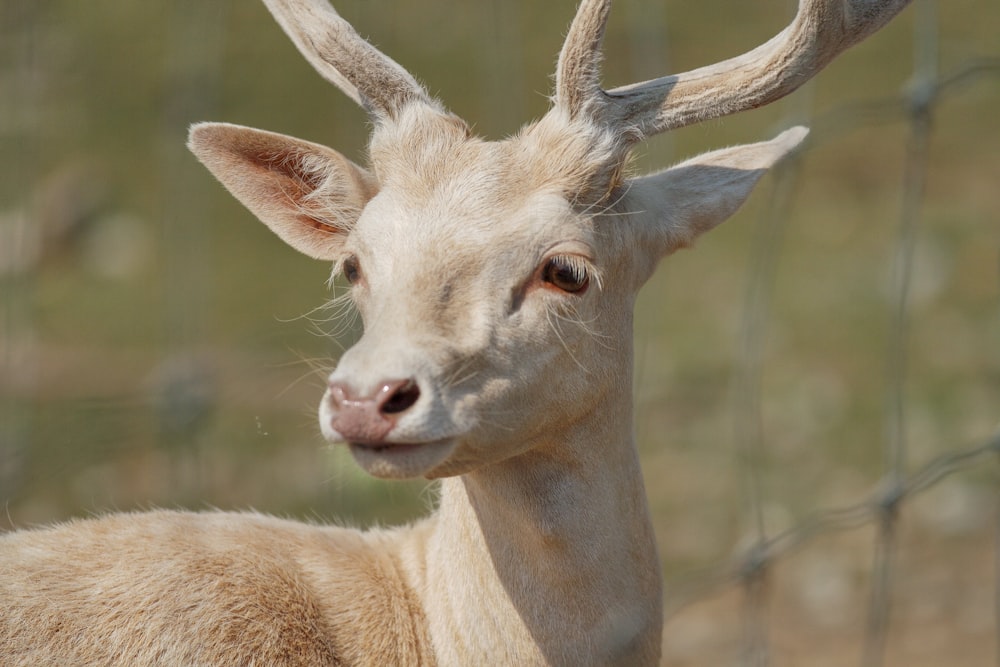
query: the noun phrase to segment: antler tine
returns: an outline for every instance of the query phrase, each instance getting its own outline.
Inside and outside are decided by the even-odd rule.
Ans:
[[[581,113],[596,113],[604,98],[604,94],[600,87],[601,44],[611,7],[611,0],[582,0],[565,39],[557,64],[555,105],[567,111],[570,117],[575,118]]]
[[[904,8],[911,0],[800,0],[797,14],[792,23],[772,39],[747,53],[719,63],[687,72],[618,88],[608,91],[617,126],[638,130],[639,139],[673,129],[768,104],[792,92],[809,80],[842,52],[877,31]]]
[[[318,72],[321,76],[337,86],[378,120],[392,119],[402,107],[413,101],[435,104],[420,84],[401,66],[358,35],[354,28],[335,11],[326,0],[263,0],[266,6],[299,50]]]

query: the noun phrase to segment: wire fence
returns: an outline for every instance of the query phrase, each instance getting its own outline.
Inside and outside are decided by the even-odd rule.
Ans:
[[[908,446],[906,384],[908,369],[909,309],[931,141],[935,112],[944,102],[972,86],[1000,84],[1000,57],[973,58],[944,74],[938,73],[939,5],[933,0],[916,0],[913,40],[913,75],[901,92],[888,98],[843,105],[815,118],[802,117],[801,111],[793,120],[813,128],[806,146],[778,170],[774,192],[761,225],[764,231],[756,244],[746,297],[736,394],[736,451],[743,480],[742,500],[754,539],[730,560],[709,569],[679,577],[667,585],[667,623],[692,604],[734,587],[742,590],[742,633],[739,664],[758,667],[771,663],[768,593],[771,576],[788,556],[833,533],[874,526],[869,594],[860,663],[864,667],[878,667],[886,663],[887,642],[893,620],[894,569],[900,544],[898,535],[901,511],[908,502],[949,477],[972,468],[1000,464],[1000,430],[984,442],[963,448],[954,448],[913,468]],[[780,240],[790,215],[791,201],[802,167],[811,149],[863,127],[902,120],[907,127],[891,273],[889,327],[886,344],[885,395],[882,479],[863,500],[853,504],[818,511],[784,531],[769,535],[765,529],[765,498],[760,477],[768,439],[762,431],[761,380],[764,366],[762,349],[781,246]],[[1000,665],[1000,494],[998,490],[994,564],[993,586],[995,639],[993,651],[995,664]]]

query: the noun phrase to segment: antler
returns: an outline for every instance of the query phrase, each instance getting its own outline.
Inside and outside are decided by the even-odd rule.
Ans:
[[[599,88],[597,70],[600,60],[600,44],[610,7],[610,0],[583,0],[562,49],[557,70],[556,104],[573,116],[586,112],[607,124],[625,131],[636,141],[669,130],[768,104],[794,91],[816,74],[842,52],[877,31],[905,7],[911,0],[800,0],[797,14],[791,24],[769,41],[742,55],[699,69],[604,91]]]
[[[416,100],[436,106],[423,87],[401,66],[358,35],[354,28],[335,11],[326,0],[263,0],[266,6],[303,55],[324,78],[337,86],[379,120],[392,119],[403,106]]]

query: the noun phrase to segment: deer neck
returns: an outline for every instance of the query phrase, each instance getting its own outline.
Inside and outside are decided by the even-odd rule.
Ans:
[[[440,507],[427,529],[418,588],[428,613],[430,635],[442,664],[590,664],[595,661],[625,664],[654,664],[659,653],[662,609],[660,571],[633,435],[631,393],[624,390],[613,406],[606,404],[520,456],[463,476],[442,480]],[[629,371],[618,386],[631,387]]]

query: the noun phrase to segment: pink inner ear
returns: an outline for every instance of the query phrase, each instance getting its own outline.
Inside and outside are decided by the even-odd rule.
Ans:
[[[368,201],[378,189],[374,177],[330,148],[284,135],[227,124],[202,124],[193,128],[189,145],[195,154],[236,198],[288,244],[314,258],[333,259],[344,233],[350,230]]]
[[[307,167],[306,162],[309,156],[294,147],[286,150],[265,150],[258,153],[248,151],[242,156],[249,162],[262,172],[261,184],[271,191],[271,196],[283,199],[291,203],[296,211],[294,219],[315,229],[330,233],[345,231],[328,220],[329,213],[319,212],[319,202],[309,196],[323,186],[326,179],[325,175]]]

